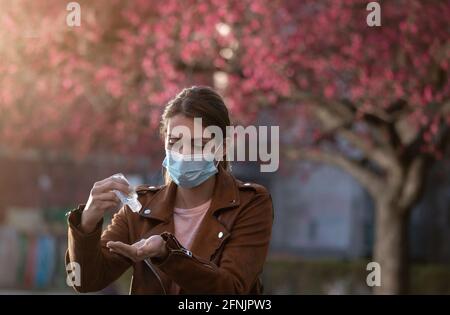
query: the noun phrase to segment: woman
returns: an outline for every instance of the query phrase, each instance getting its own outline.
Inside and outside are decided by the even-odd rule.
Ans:
[[[80,271],[80,283],[74,282],[74,288],[80,292],[98,291],[106,287],[132,266],[134,270],[130,294],[262,294],[261,274],[268,250],[273,220],[273,209],[270,195],[264,187],[251,183],[242,183],[231,175],[225,155],[216,154],[227,150],[212,150],[213,159],[206,159],[206,152],[200,161],[186,158],[198,142],[192,140],[187,142],[176,131],[183,127],[194,133],[194,118],[202,118],[203,127],[218,126],[224,135],[230,123],[227,109],[220,95],[209,87],[193,87],[184,90],[168,103],[162,116],[161,133],[165,140],[166,157],[163,163],[166,173],[166,185],[157,187],[143,185],[135,188],[142,207],[137,214],[124,205],[114,216],[111,223],[102,234],[103,213],[119,208],[120,201],[112,190],[117,190],[129,194],[128,183],[112,177],[95,183],[87,202],[69,213],[68,247],[65,264],[78,263]],[[203,138],[199,143],[203,147],[207,139]],[[225,141],[217,147],[225,149]],[[183,160],[175,160],[181,154]]]

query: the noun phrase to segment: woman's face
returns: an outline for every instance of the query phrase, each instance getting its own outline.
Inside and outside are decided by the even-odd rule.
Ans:
[[[165,142],[165,148],[169,150],[175,151],[185,155],[206,153],[209,152],[215,153],[213,142],[210,142],[213,138],[204,135],[204,129],[198,121],[180,114],[178,114],[168,119],[167,130]],[[195,132],[197,129],[197,135]],[[204,149],[207,152],[203,152]]]

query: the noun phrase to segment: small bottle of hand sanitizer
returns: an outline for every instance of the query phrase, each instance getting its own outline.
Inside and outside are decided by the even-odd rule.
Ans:
[[[126,195],[121,192],[117,190],[113,190],[113,191],[121,201],[123,205],[128,205],[130,209],[134,212],[139,212],[142,207],[141,203],[139,202],[137,198],[138,196],[135,190],[133,189],[134,190],[127,195]],[[122,173],[119,173],[114,175],[111,177],[119,178],[126,181],[128,184],[129,182],[128,181]]]

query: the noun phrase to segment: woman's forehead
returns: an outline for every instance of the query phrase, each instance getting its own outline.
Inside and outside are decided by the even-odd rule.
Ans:
[[[168,124],[167,126],[168,130],[172,130],[175,128],[183,126],[190,129],[193,132],[195,124],[194,123],[194,118],[184,116],[184,115],[179,114],[172,117],[168,119]]]
[[[196,119],[182,115],[176,115],[168,119],[167,129],[167,133],[168,137],[179,138],[189,138],[193,140],[198,139],[210,139],[215,138],[214,133],[204,132],[201,119]],[[201,131],[200,133],[197,131]]]

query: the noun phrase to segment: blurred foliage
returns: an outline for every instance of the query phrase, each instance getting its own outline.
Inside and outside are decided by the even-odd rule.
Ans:
[[[366,266],[369,261],[363,260],[350,261],[340,260],[319,260],[275,259],[271,258],[266,264],[264,271],[263,279],[265,290],[265,294],[370,294],[371,290],[366,286],[366,278],[368,274],[366,270]],[[415,264],[411,269],[411,283],[410,294],[450,294],[450,269],[448,266],[433,264]]]
[[[270,258],[267,262],[263,273],[264,294],[371,294],[371,290],[367,286],[365,281],[368,273],[365,268],[369,260],[357,260],[353,261],[339,260],[302,260],[294,258]],[[415,264],[411,270],[411,294],[450,294],[450,270],[449,266],[434,264]],[[121,276],[114,285],[117,292],[121,294],[128,294],[132,275],[132,268],[131,268]]]

